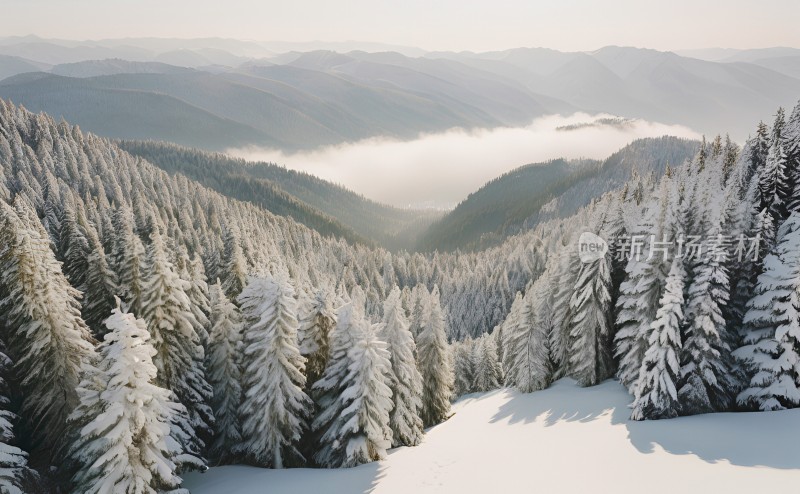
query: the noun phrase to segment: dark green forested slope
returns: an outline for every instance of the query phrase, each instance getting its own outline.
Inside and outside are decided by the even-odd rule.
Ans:
[[[393,250],[410,249],[416,244],[419,234],[441,216],[442,212],[400,209],[377,203],[345,188],[305,173],[290,170],[272,163],[249,162],[219,154],[205,152],[165,143],[146,141],[125,141],[118,143],[122,148],[151,162],[170,173],[180,173],[227,196],[257,204],[276,214],[289,216],[325,235],[335,235],[351,240],[379,244]]]
[[[451,212],[434,224],[421,236],[418,248],[425,251],[481,248],[498,243],[524,226],[530,228],[543,219],[562,218],[574,213],[592,199],[620,186],[635,173],[659,176],[663,174],[667,166],[681,164],[695,153],[699,144],[695,141],[666,136],[659,138],[642,139],[635,141],[603,161],[558,159],[547,162],[526,165],[492,180],[470,195]]]

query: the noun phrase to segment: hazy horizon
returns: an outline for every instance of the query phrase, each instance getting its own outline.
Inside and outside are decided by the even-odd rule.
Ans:
[[[734,0],[721,7],[717,2],[682,0],[656,5],[630,0],[621,0],[612,4],[581,0],[566,2],[529,2],[518,0],[506,2],[499,9],[496,2],[483,1],[466,3],[453,0],[430,2],[411,0],[401,6],[385,1],[354,0],[346,7],[322,0],[291,2],[230,0],[223,5],[209,0],[177,0],[166,3],[149,0],[127,3],[84,0],[77,9],[75,4],[53,0],[26,1],[10,0],[4,7],[4,15],[0,20],[0,31],[6,36],[34,35],[71,40],[87,40],[153,37],[189,39],[215,37],[266,42],[369,42],[419,48],[428,51],[487,51],[533,46],[566,51],[591,51],[608,45],[631,46],[668,51],[720,48],[744,49],[774,47],[800,47],[795,21],[800,15],[800,3],[789,0],[775,0],[758,3],[742,0]],[[40,15],[45,8],[48,16]]]

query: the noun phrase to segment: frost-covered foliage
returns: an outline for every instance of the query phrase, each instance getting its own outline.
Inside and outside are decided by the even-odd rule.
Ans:
[[[666,281],[666,285],[648,342],[649,346],[645,353],[635,390],[632,417],[635,420],[669,418],[677,417],[679,411],[678,391],[677,387],[680,374],[679,358],[682,346],[680,329],[683,318],[683,309],[684,275],[682,263],[677,256],[673,261]]]
[[[28,467],[28,461],[27,454],[16,445],[17,441],[14,426],[17,421],[17,417],[11,410],[11,390],[7,379],[12,367],[11,361],[5,353],[5,349],[0,345],[0,492],[7,492],[11,494],[22,494],[32,481],[33,473]]]
[[[261,466],[277,468],[300,465],[304,460],[297,446],[303,432],[306,428],[311,409],[311,400],[305,393],[305,358],[300,354],[297,336],[298,323],[296,302],[293,289],[287,275],[280,270],[278,275],[267,278],[251,278],[238,300],[242,310],[244,325],[242,380],[243,402],[240,411],[242,419],[242,437],[241,452],[250,463]]]
[[[238,309],[225,295],[219,281],[210,287],[211,328],[208,341],[208,349],[206,365],[208,381],[213,390],[212,409],[215,418],[213,442],[210,446],[209,456],[218,463],[227,463],[232,461],[234,452],[242,440],[239,412],[242,398],[241,380],[242,376],[241,363],[243,352],[241,316]]]
[[[301,354],[307,359],[306,366],[306,373],[307,379],[306,386],[310,388],[323,374],[328,361],[330,345],[330,336],[336,323],[335,316],[330,297],[327,291],[322,289],[317,291],[309,301],[304,310],[304,315],[300,322],[299,337],[299,343]]]
[[[321,466],[330,468],[351,466],[385,458],[386,450],[391,446],[392,436],[389,413],[393,406],[390,389],[388,385],[391,366],[385,344],[376,338],[375,329],[364,319],[363,310],[352,301],[337,309],[337,325],[332,336],[330,361],[322,378],[314,384],[313,391],[317,397],[320,413],[314,420],[313,427],[318,434],[320,447],[314,459]]]
[[[764,272],[759,276],[755,295],[751,300],[744,322],[750,329],[742,347],[735,354],[752,369],[749,385],[738,397],[738,402],[764,410],[776,410],[800,406],[800,213],[794,212],[782,226],[775,251],[765,257]]]
[[[423,381],[421,418],[426,426],[431,426],[446,420],[450,414],[450,402],[453,386],[453,375],[450,363],[449,346],[446,339],[444,314],[440,305],[438,287],[434,287],[422,318],[421,331],[418,337],[418,361]]]
[[[177,474],[175,459],[181,452],[176,443],[170,439],[170,426],[173,414],[183,408],[180,404],[172,402],[172,392],[155,384],[157,369],[152,360],[156,353],[144,321],[116,308],[105,322],[107,329],[105,338],[98,348],[99,360],[97,367],[85,366],[78,391],[80,402],[71,417],[79,428],[77,437],[70,450],[70,456],[80,466],[73,478],[74,492],[102,494],[121,492],[133,494],[154,494],[178,488],[182,481]]]
[[[182,444],[185,454],[181,457],[193,468],[203,468],[202,452],[205,446],[200,436],[210,434],[213,423],[213,417],[209,403],[213,392],[204,376],[204,351],[196,330],[198,323],[192,310],[191,302],[187,294],[190,283],[181,279],[168,259],[162,237],[156,229],[151,235],[146,254],[142,298],[142,315],[152,336],[152,344],[156,351],[153,361],[158,369],[157,383],[175,393],[178,400],[187,410],[186,416],[177,415],[173,416],[178,441]]]
[[[393,446],[414,446],[420,443],[423,437],[423,425],[420,416],[422,389],[422,377],[415,361],[416,345],[401,303],[401,291],[396,285],[389,294],[384,303],[382,325],[380,336],[386,343],[391,365],[388,382],[392,395],[393,406],[390,417],[393,440]]]
[[[184,447],[181,455],[170,459],[179,467],[201,466],[207,444],[215,461],[237,461],[233,446],[265,435],[237,433],[239,400],[250,400],[251,429],[264,433],[252,418],[258,400],[273,400],[267,415],[279,437],[269,448],[252,448],[250,461],[279,467],[296,459],[290,445],[296,442],[299,421],[274,422],[281,413],[300,414],[299,409],[277,401],[286,396],[301,397],[304,388],[316,400],[308,459],[325,466],[352,465],[382,457],[388,444],[417,444],[420,432],[414,416],[414,363],[421,377],[419,416],[427,426],[448,418],[452,396],[505,384],[529,392],[571,375],[588,386],[616,373],[641,406],[633,408],[636,419],[732,409],[736,405],[766,409],[797,406],[796,346],[793,295],[797,191],[800,190],[800,105],[787,117],[780,113],[771,127],[760,125],[740,153],[734,144],[715,138],[690,161],[663,174],[633,174],[623,188],[593,199],[586,207],[507,238],[500,245],[477,252],[401,253],[324,236],[259,206],[229,199],[178,174],[170,175],[121,150],[112,142],[0,101],[0,337],[13,361],[12,404],[21,403],[16,445],[30,453],[30,465],[49,467],[69,436],[66,418],[78,403],[78,370],[93,364],[94,344],[89,327],[100,337],[115,294],[122,299],[125,312],[144,320],[156,353],[154,384],[174,392],[169,441]],[[251,313],[246,345],[266,350],[246,357],[264,365],[244,372],[247,390],[239,397],[237,297],[250,276],[279,278],[281,286],[291,286],[256,320]],[[663,241],[686,246],[690,237],[716,238],[719,247],[745,245],[736,237],[760,235],[764,241],[754,255],[738,256],[729,249],[709,258],[681,257],[683,301],[679,300],[673,257],[648,254]],[[583,231],[599,233],[612,245],[605,258],[582,264],[575,244]],[[638,235],[639,255],[612,236]],[[388,297],[393,307],[382,329],[373,327]],[[290,359],[275,359],[278,333]],[[274,382],[282,383],[271,398],[260,396]],[[270,325],[266,314],[273,312],[282,324]],[[208,280],[222,280],[207,294]],[[676,403],[667,376],[678,391]]]
[[[22,396],[21,413],[28,436],[27,445],[31,450],[40,451],[46,459],[60,448],[66,431],[66,419],[78,402],[76,390],[82,366],[93,358],[94,351],[88,329],[80,314],[79,292],[69,284],[51,250],[48,237],[35,215],[22,197],[18,197],[14,208],[0,200],[0,304],[1,324],[9,330],[3,334],[17,376]]]

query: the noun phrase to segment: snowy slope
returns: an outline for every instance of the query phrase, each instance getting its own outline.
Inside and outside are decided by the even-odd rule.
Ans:
[[[370,492],[395,494],[420,493],[512,493],[545,492],[571,493],[604,492],[624,493],[793,492],[800,483],[800,410],[764,413],[716,414],[644,423],[627,421],[629,398],[617,381],[608,381],[596,387],[582,389],[566,378],[547,390],[526,395],[507,390],[468,396],[455,405],[456,414],[447,422],[430,430],[422,446],[394,450],[386,461],[345,470],[265,470],[240,466],[212,468],[209,473],[187,475],[186,485],[194,494],[303,493],[357,494]]]

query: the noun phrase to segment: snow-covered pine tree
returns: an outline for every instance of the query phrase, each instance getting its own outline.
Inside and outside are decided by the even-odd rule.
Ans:
[[[5,353],[5,349],[0,342],[0,492],[6,492],[10,494],[23,494],[28,488],[34,477],[34,473],[27,465],[27,455],[23,450],[16,446],[16,436],[13,425],[17,419],[16,415],[10,410],[11,402],[10,388],[6,377],[12,369],[12,362]]]
[[[786,158],[786,173],[789,191],[789,196],[787,202],[787,214],[796,211],[800,211],[800,101],[792,111],[785,125],[782,136],[784,153]]]
[[[423,380],[423,388],[421,417],[425,426],[431,426],[442,422],[450,416],[450,401],[453,390],[453,373],[450,366],[449,347],[446,337],[445,320],[440,303],[438,286],[434,286],[423,320],[425,324],[417,339],[418,347],[418,362]]]
[[[764,271],[758,278],[755,293],[749,304],[744,323],[747,330],[743,347],[736,350],[735,355],[748,370],[749,382],[736,399],[740,404],[761,410],[776,410],[800,406],[800,281],[800,213],[794,211],[783,225],[779,233],[779,241],[774,252],[766,256],[764,263]]]
[[[132,213],[127,209],[121,208],[115,212],[114,219],[115,230],[112,263],[116,276],[121,297],[128,311],[141,316],[141,308],[143,266],[145,257],[145,251],[141,239],[135,234]]]
[[[473,340],[469,337],[459,342],[455,342],[452,349],[453,355],[454,389],[454,396],[459,397],[466,394],[474,392],[473,386],[475,381],[475,364],[473,356]]]
[[[209,450],[209,456],[219,464],[232,462],[235,450],[242,440],[239,412],[242,400],[241,379],[242,333],[241,317],[236,306],[228,300],[218,282],[210,287],[211,309],[211,329],[209,337],[206,365],[208,381],[214,391],[211,403],[215,420],[213,441]]]
[[[195,254],[187,265],[186,281],[189,281],[187,295],[190,301],[193,313],[197,322],[195,329],[200,339],[200,343],[205,347],[208,340],[208,333],[210,329],[210,297],[208,284],[206,280],[204,268],[202,260],[198,254]]]
[[[430,302],[430,294],[425,286],[419,283],[412,291],[414,302],[410,317],[410,329],[416,340],[426,323],[425,318],[428,312],[427,306]]]
[[[637,420],[671,418],[676,417],[680,410],[677,388],[680,376],[681,328],[683,317],[683,309],[684,275],[682,258],[675,256],[666,281],[666,286],[660,302],[660,306],[649,337],[649,346],[645,354],[635,389],[636,393],[631,418]]]
[[[239,239],[239,232],[234,226],[229,226],[224,229],[224,234],[223,239],[224,249],[221,261],[222,265],[221,272],[222,285],[227,297],[231,300],[236,300],[243,289],[247,282],[247,263]]]
[[[605,255],[604,257],[590,263],[583,263],[570,303],[571,313],[570,326],[571,343],[569,360],[570,366],[570,375],[576,379],[581,386],[596,385],[613,374],[613,361],[611,355],[611,327],[610,316],[612,311],[610,293],[611,283],[609,261]]]
[[[61,271],[60,263],[55,259],[49,245],[49,238],[33,212],[23,201],[18,199],[13,208],[0,200],[0,309],[5,327],[9,329],[6,342],[9,354],[13,361],[16,375],[21,377],[20,385],[22,396],[21,412],[29,452],[55,455],[66,431],[66,418],[78,403],[76,391],[81,366],[95,355],[88,329],[80,315],[79,292],[71,286]]]
[[[513,331],[505,336],[507,357],[509,367],[506,371],[506,384],[514,387],[520,391],[526,393],[546,388],[552,380],[552,371],[550,367],[549,344],[549,334],[555,329],[552,324],[553,320],[551,301],[551,276],[546,270],[536,281],[521,302],[522,311],[519,315],[521,321],[515,326],[508,329]]]
[[[188,283],[180,278],[168,258],[161,234],[156,228],[151,235],[151,241],[147,248],[144,270],[144,281],[142,289],[142,318],[146,321],[156,353],[153,360],[158,369],[157,384],[171,390],[188,412],[187,416],[177,415],[173,417],[176,428],[175,433],[183,433],[178,439],[183,448],[187,467],[203,468],[202,453],[205,445],[199,437],[210,435],[213,417],[209,404],[213,392],[205,377],[202,365],[204,352],[195,329],[197,324],[187,295]]]
[[[154,494],[178,488],[182,482],[176,471],[175,457],[179,454],[169,437],[171,418],[175,410],[183,407],[171,401],[172,392],[155,384],[157,370],[152,360],[157,351],[149,344],[150,337],[145,322],[116,308],[105,322],[108,330],[98,350],[100,360],[97,367],[85,366],[78,392],[80,403],[70,418],[79,428],[78,435],[70,450],[70,455],[79,467],[73,478],[75,492],[103,494],[115,492],[134,494]]]
[[[416,345],[402,306],[400,289],[395,285],[384,302],[383,311],[383,325],[380,335],[386,344],[391,365],[388,381],[392,394],[393,407],[390,416],[390,424],[392,431],[392,446],[415,446],[421,442],[424,434],[422,421],[419,415],[421,407],[422,379],[415,361]]]
[[[648,344],[651,325],[656,317],[663,288],[662,282],[666,277],[664,270],[665,263],[659,254],[649,256],[648,248],[645,244],[639,254],[635,252],[628,252],[629,257],[625,270],[627,275],[621,285],[616,308],[616,322],[617,332],[614,338],[614,354],[618,360],[617,376],[622,384],[635,396],[635,387]],[[660,204],[654,200],[647,207],[638,226],[634,229],[638,238],[637,243],[641,243],[642,238],[650,239],[652,234],[660,241],[663,237],[663,233],[658,227]]]
[[[86,288],[86,276],[88,269],[88,258],[90,249],[82,223],[83,212],[76,207],[71,201],[67,201],[64,206],[64,212],[61,221],[61,234],[58,247],[59,258],[63,263],[63,271],[71,285],[83,293]]]
[[[335,315],[328,291],[318,289],[313,298],[309,300],[300,324],[298,335],[300,352],[307,359],[306,366],[306,388],[310,389],[317,380],[322,376],[328,361],[330,346],[330,338],[336,323]]]
[[[481,336],[476,342],[478,355],[476,360],[475,373],[475,382],[474,387],[476,392],[487,392],[499,388],[502,380],[502,368],[499,361],[496,340],[493,334],[487,334]]]
[[[550,346],[554,362],[556,366],[555,375],[556,379],[570,374],[570,363],[569,359],[571,344],[571,328],[570,323],[572,311],[570,303],[576,281],[582,265],[575,249],[567,246],[560,246],[558,257],[558,288],[555,294],[553,303],[555,316],[554,325],[555,330],[550,334]]]
[[[725,267],[726,253],[725,246],[721,246],[712,253],[705,254],[694,262],[691,269],[693,277],[687,288],[684,335],[681,356],[681,375],[679,387],[679,397],[683,414],[691,414],[725,410],[729,408],[735,385],[730,365],[732,359],[730,354],[731,350],[726,342],[726,323],[722,315],[722,307],[727,304],[729,297],[729,278]],[[718,219],[713,219],[715,214],[711,213],[709,236],[716,239],[720,232]]]
[[[90,252],[87,260],[86,287],[83,303],[83,317],[89,327],[98,339],[102,339],[106,327],[103,323],[110,313],[114,305],[114,298],[117,294],[115,276],[108,264],[103,247],[95,229],[89,225],[86,230]]]
[[[774,246],[776,233],[787,213],[787,197],[792,193],[786,174],[786,158],[782,135],[785,120],[783,108],[779,108],[771,133],[768,151],[763,169],[759,173],[759,186],[762,203],[761,208],[761,216],[762,222],[761,231],[767,250]]]
[[[518,356],[520,335],[525,333],[525,328],[529,320],[529,313],[530,307],[524,302],[522,292],[517,292],[510,308],[509,312],[501,325],[501,345],[503,348],[503,356],[501,361],[506,384],[510,386],[515,386],[517,381],[517,370],[515,363]]]
[[[391,390],[387,384],[390,367],[388,354],[383,343],[378,340],[362,314],[363,308],[355,307],[352,301],[337,309],[337,324],[332,336],[330,360],[323,377],[313,386],[321,412],[314,421],[313,428],[319,435],[320,447],[314,457],[319,465],[329,468],[348,467],[383,458],[392,441],[389,413],[392,407]]]
[[[277,468],[300,465],[305,461],[297,446],[311,411],[311,399],[304,393],[305,381],[304,371],[305,361],[298,348],[297,333],[298,325],[293,288],[287,274],[280,271],[276,276],[268,278],[251,278],[239,297],[244,323],[243,377],[242,384],[244,398],[240,411],[242,423],[242,436],[241,452],[248,461],[259,466]]]

